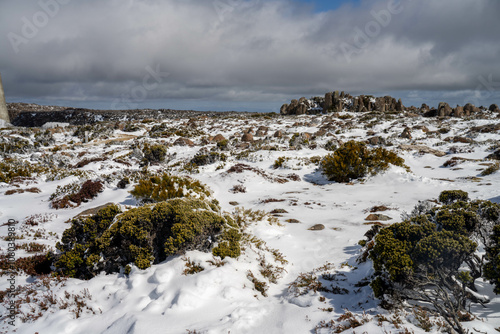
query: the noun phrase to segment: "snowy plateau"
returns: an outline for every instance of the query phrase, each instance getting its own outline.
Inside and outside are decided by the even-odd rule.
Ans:
[[[108,334],[179,333],[434,333],[449,332],[445,321],[422,302],[420,309],[409,303],[398,309],[383,309],[368,283],[374,272],[371,259],[361,260],[366,249],[360,243],[373,225],[386,226],[403,220],[419,202],[437,206],[440,193],[446,190],[466,191],[472,201],[478,199],[500,203],[500,172],[484,173],[490,167],[498,166],[500,143],[500,113],[482,109],[471,117],[430,117],[408,112],[341,112],[311,115],[292,115],[231,113],[186,115],[74,125],[53,123],[44,128],[4,127],[0,129],[0,162],[3,174],[25,168],[27,173],[0,181],[0,249],[2,253],[3,274],[0,278],[1,317],[0,332],[24,334],[73,334],[104,333]],[[221,212],[239,219],[244,236],[239,257],[218,258],[209,250],[187,250],[141,270],[134,263],[113,273],[100,273],[89,279],[69,278],[54,275],[56,271],[30,275],[20,270],[11,275],[6,267],[10,232],[15,231],[15,260],[48,253],[60,254],[56,247],[74,217],[94,214],[98,208],[114,202],[124,213],[144,204],[131,194],[141,176],[162,175],[163,173],[198,180],[210,191],[209,198],[218,200]],[[392,165],[384,172],[343,183],[329,181],[322,171],[320,161],[337,147],[351,140],[365,143],[368,148],[383,147],[398,154],[409,169]],[[480,278],[476,279],[477,294],[489,298],[488,304],[467,304],[473,316],[462,323],[465,332],[493,334],[500,331],[500,299],[489,282]],[[102,188],[94,198],[70,202],[56,210],[55,200],[79,188],[88,180],[101,182]],[[148,159],[144,147],[165,147],[159,159]],[[13,319],[9,315],[11,302],[17,309]],[[15,284],[15,293],[9,294],[11,284]],[[484,248],[478,247],[478,255],[484,254]]]

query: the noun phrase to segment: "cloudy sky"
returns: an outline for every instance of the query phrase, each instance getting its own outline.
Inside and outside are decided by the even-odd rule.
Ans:
[[[165,108],[208,110],[242,110],[277,111],[281,105],[293,98],[316,96],[335,90],[343,90],[354,94],[390,95],[402,98],[405,105],[419,105],[424,102],[434,106],[443,99],[453,105],[471,102],[477,105],[500,103],[500,0],[361,0],[353,1],[331,0],[153,0],[26,0],[20,1],[0,0],[0,70],[8,102],[30,102],[110,109]]]

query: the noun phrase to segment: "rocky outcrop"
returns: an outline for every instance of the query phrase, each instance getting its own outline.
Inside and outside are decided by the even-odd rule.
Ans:
[[[281,107],[280,112],[283,115],[305,115],[307,112],[309,108],[309,103],[305,97],[301,97],[300,100],[293,99],[289,105],[285,104]]]
[[[457,105],[454,109],[447,102],[440,102],[437,108],[431,108],[425,103],[418,107],[411,106],[405,107],[401,99],[397,99],[390,96],[376,97],[369,95],[352,96],[346,93],[337,91],[327,92],[324,97],[315,97],[309,100],[303,97],[298,100],[292,100],[290,104],[285,104],[281,107],[280,111],[282,115],[298,115],[337,112],[343,111],[354,112],[370,112],[389,113],[404,112],[406,117],[416,117],[420,116],[429,117],[467,117],[481,112],[481,108],[476,107],[472,104],[468,103],[464,106]],[[492,104],[488,110],[500,113],[500,109],[497,104]]]
[[[496,104],[492,104],[491,106],[490,104],[489,111],[496,112],[500,112],[500,109],[498,105]]]
[[[452,109],[449,105],[449,104],[444,102],[440,102],[438,106],[438,116],[440,117],[449,116],[451,115],[453,110]]]

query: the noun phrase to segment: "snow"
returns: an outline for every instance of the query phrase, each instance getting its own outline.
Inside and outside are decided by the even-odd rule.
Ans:
[[[496,123],[500,120],[445,120],[440,123],[427,117],[384,121],[369,129],[393,142],[393,147],[411,169],[410,173],[399,167],[392,167],[385,173],[348,184],[329,182],[308,159],[330,153],[320,146],[334,137],[317,138],[318,149],[256,151],[238,161],[231,155],[222,169],[217,169],[218,163],[200,167],[200,173],[189,175],[208,185],[224,211],[231,212],[236,208],[230,202],[238,202],[238,207],[269,212],[276,208],[288,211],[278,218],[282,225],[271,225],[265,219],[248,225],[247,232],[263,240],[269,248],[279,250],[288,261],[282,276],[276,284],[269,283],[268,297],[261,296],[247,276],[248,270],[259,276],[259,255],[270,254],[248,246],[238,259],[224,258],[224,266],[218,267],[208,264],[213,255],[195,251],[169,259],[145,270],[133,267],[129,276],[119,273],[108,275],[102,274],[88,281],[69,279],[62,285],[51,285],[51,292],[63,300],[66,291],[77,295],[88,289],[91,298],[85,302],[93,311],[83,311],[78,319],[70,310],[53,307],[34,322],[22,322],[16,318],[16,333],[105,333],[109,334],[136,333],[220,333],[313,333],[320,322],[335,320],[348,309],[360,319],[365,315],[370,321],[348,333],[372,333],[399,332],[392,323],[385,321],[381,327],[374,318],[377,314],[392,315],[377,305],[369,286],[357,287],[353,286],[372,272],[370,263],[356,264],[361,248],[358,243],[370,227],[364,224],[369,208],[382,204],[390,208],[385,214],[392,218],[389,223],[399,222],[403,212],[410,212],[418,201],[436,199],[442,190],[459,189],[469,192],[470,197],[500,202],[500,173],[492,174],[475,183],[466,177],[479,176],[480,162],[469,161],[458,165],[460,169],[444,168],[443,163],[453,157],[484,159],[490,146],[500,140],[500,132],[476,134],[474,144],[453,143],[429,137],[420,130],[412,130],[412,142],[448,152],[451,147],[463,148],[463,152],[439,157],[429,154],[397,150],[398,144],[410,144],[408,140],[397,137],[406,126],[425,125],[432,131],[443,125],[449,125],[452,131],[442,137],[464,135],[473,126]],[[111,202],[120,204],[124,208],[138,205],[129,192],[132,184],[125,189],[116,189],[116,182],[107,184],[105,191],[95,199],[76,208],[60,210],[49,208],[49,196],[60,186],[76,181],[76,176],[46,183],[42,177],[19,188],[38,187],[42,193],[26,193],[7,196],[2,193],[13,187],[0,183],[0,219],[2,223],[11,218],[20,221],[19,228],[28,216],[45,213],[51,219],[42,228],[60,236],[69,225],[65,222],[85,210]],[[248,127],[269,126],[269,137],[278,129],[292,135],[297,132],[315,133],[328,115],[279,118],[268,120],[223,118],[200,122],[200,129],[213,136],[220,133],[227,138]],[[317,291],[295,296],[288,287],[303,273],[317,272],[329,262],[332,267],[327,272],[338,278],[335,284],[350,291],[344,295]],[[478,281],[479,293],[492,299],[486,307],[474,306],[473,311],[479,318],[463,325],[472,330],[493,334],[500,325],[500,298],[494,294],[489,284]],[[125,141],[111,146],[103,141],[79,147],[69,159],[74,162],[80,160],[74,155],[85,150],[89,156],[99,156],[108,151],[114,159],[131,151],[128,145],[147,133],[143,131],[126,134],[116,130],[114,136]],[[170,146],[167,153],[173,158],[163,165],[150,168],[170,170],[179,175],[185,172],[168,166],[191,158],[201,149],[199,145],[193,147]],[[257,168],[274,177],[297,173],[302,180],[283,183],[273,182],[254,172],[226,173],[226,169],[239,162]],[[125,166],[110,160],[95,162],[81,168],[97,175],[119,173]],[[359,115],[350,113],[356,122],[353,128],[339,128],[341,133],[333,135],[342,140],[368,138],[366,129],[355,120]],[[198,263],[206,270],[194,275],[183,275],[186,257]],[[425,333],[408,317],[404,317],[403,325],[416,333]],[[272,169],[273,162],[282,155],[290,158],[281,169]],[[228,191],[236,184],[243,184],[248,192],[234,194]],[[18,276],[15,284],[24,285],[33,282],[33,277]],[[285,148],[288,139],[270,139],[270,144]],[[58,146],[68,141],[69,133],[55,136]],[[38,242],[53,246],[59,239],[51,236]],[[168,120],[170,126],[182,126],[188,119]],[[8,288],[7,276],[1,276],[0,291]],[[319,231],[308,230],[315,224],[323,224],[326,229]],[[0,226],[0,235],[7,235],[7,226]],[[179,137],[174,136],[160,141],[172,143]],[[13,329],[4,322],[0,332]],[[2,252],[6,249],[6,241],[0,240]],[[18,250],[16,256],[29,256],[22,250]],[[329,328],[321,328],[317,333],[329,333]],[[287,223],[286,219],[297,219],[299,223]],[[299,127],[291,127],[296,122],[303,122]],[[280,201],[264,203],[267,198]],[[430,333],[439,333],[435,325]],[[315,118],[322,122],[309,124]],[[130,168],[140,170],[138,164]],[[19,157],[28,159],[30,155]]]

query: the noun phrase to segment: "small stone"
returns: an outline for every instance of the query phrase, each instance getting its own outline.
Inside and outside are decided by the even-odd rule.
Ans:
[[[364,219],[367,221],[385,221],[392,220],[392,218],[388,216],[381,214],[370,214],[369,216]]]
[[[309,230],[314,231],[318,231],[326,229],[324,228],[326,227],[322,224],[317,224],[313,226],[308,229]]]

